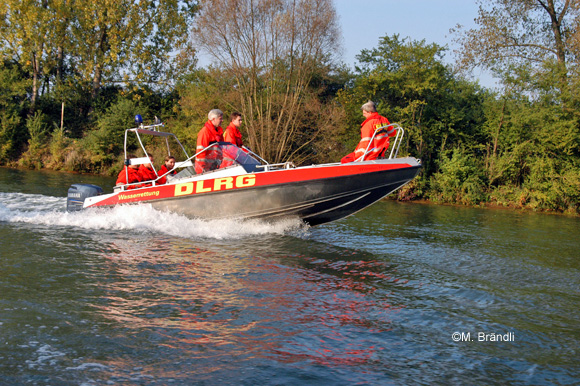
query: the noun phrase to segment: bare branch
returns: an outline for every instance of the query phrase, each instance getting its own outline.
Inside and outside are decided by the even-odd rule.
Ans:
[[[300,138],[306,129],[314,139],[319,133],[305,122],[305,112],[309,98],[309,89],[313,76],[336,51],[339,39],[339,32],[336,13],[330,0],[205,0],[200,2],[202,9],[196,21],[194,40],[199,47],[213,57],[217,66],[235,79],[240,102],[236,108],[242,112],[251,147],[260,151],[262,155],[276,162],[284,160],[311,141]]]

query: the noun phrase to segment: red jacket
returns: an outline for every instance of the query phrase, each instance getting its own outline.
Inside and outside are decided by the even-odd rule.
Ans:
[[[351,162],[362,157],[367,149],[369,150],[363,160],[372,160],[384,157],[388,148],[390,143],[389,138],[396,135],[396,129],[389,127],[384,130],[377,133],[371,144],[370,142],[376,129],[382,126],[389,125],[390,123],[387,118],[381,116],[375,112],[370,115],[361,125],[361,139],[354,152],[346,156],[342,159],[341,163]]]
[[[123,170],[119,174],[117,179],[115,185],[123,185],[129,183],[139,182],[143,180],[138,170],[125,166]],[[134,185],[126,188],[132,189],[142,186],[140,185]],[[127,180],[127,176],[126,169],[128,172],[128,182]]]
[[[222,142],[224,141],[222,128],[218,126],[217,128],[208,120],[198,134],[197,141],[197,152],[201,151],[213,142]],[[201,173],[205,171],[213,170],[218,168],[221,160],[221,158],[218,151],[211,148],[196,155],[195,166],[196,173]]]
[[[141,164],[138,171],[141,176],[141,181],[148,181],[157,179],[157,175],[153,169],[151,169],[147,168],[144,164]],[[151,184],[146,184],[149,185]]]
[[[168,172],[168,169],[165,164],[160,168],[160,169],[158,173],[160,177],[161,176],[162,176],[158,181],[157,183],[160,184],[165,184],[167,181],[167,175],[174,175],[176,174],[176,170],[171,171],[171,172],[164,176],[163,175]]]
[[[242,139],[242,135],[238,128],[231,123],[230,123],[228,127],[226,129],[224,135],[224,141],[227,142],[231,143],[239,147],[242,147],[243,145]]]

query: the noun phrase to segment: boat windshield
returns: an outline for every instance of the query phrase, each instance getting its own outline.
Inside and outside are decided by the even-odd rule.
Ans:
[[[242,166],[247,173],[254,173],[261,164],[262,163],[252,156],[247,150],[227,142],[217,142],[204,150],[204,164],[206,172],[211,172],[234,166]],[[197,174],[193,167],[187,167],[180,171],[174,178],[185,178]]]
[[[215,147],[216,149],[213,153],[217,158],[216,160],[219,164],[218,168],[223,168],[234,165],[241,165],[249,173],[254,172],[257,166],[262,164],[253,157],[245,150],[227,142],[218,142]],[[205,157],[208,158],[209,154]]]

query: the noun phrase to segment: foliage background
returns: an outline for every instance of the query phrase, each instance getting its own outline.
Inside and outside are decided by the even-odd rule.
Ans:
[[[414,41],[395,35],[382,37],[374,49],[360,51],[359,65],[353,72],[338,60],[340,30],[332,0],[236,0],[202,1],[153,0],[136,2],[87,2],[1,0],[0,17],[0,165],[63,170],[114,175],[122,168],[122,137],[138,112],[149,122],[158,115],[191,151],[209,110],[218,107],[225,112],[225,123],[230,113],[240,110],[244,117],[243,134],[247,145],[272,162],[291,160],[298,164],[336,162],[355,147],[360,137],[361,105],[370,99],[378,103],[379,113],[406,128],[405,140],[399,154],[421,158],[424,167],[419,177],[397,192],[397,199],[472,205],[493,205],[580,214],[580,12],[577,0],[478,0],[480,11],[477,29],[452,31],[460,47],[454,67],[443,63],[445,48],[425,41]],[[469,72],[477,66],[491,70],[501,82],[501,91],[485,89],[469,78]],[[197,48],[213,56],[212,66],[197,68]]]

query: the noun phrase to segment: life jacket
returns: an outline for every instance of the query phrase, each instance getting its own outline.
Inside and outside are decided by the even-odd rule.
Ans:
[[[158,180],[157,184],[165,184],[167,181],[167,176],[170,175],[174,175],[176,174],[176,170],[173,170],[166,175],[163,175],[168,172],[168,169],[165,164],[160,168],[158,175],[159,173],[159,176],[163,176]]]
[[[216,146],[200,153],[196,156],[195,165],[195,170],[198,174],[206,171],[218,169],[221,163],[222,155],[218,147]],[[211,121],[207,121],[204,126],[198,134],[197,143],[197,152],[199,152],[214,142],[223,142],[223,129],[220,127],[214,127]]]
[[[368,149],[368,153],[365,155],[364,160],[371,160],[384,157],[385,154],[390,144],[389,137],[392,137],[396,135],[396,129],[393,127],[388,127],[390,123],[387,118],[381,116],[375,112],[364,121],[361,125],[361,139],[354,153],[355,160],[361,158]],[[371,140],[374,134],[374,138],[371,144]]]
[[[149,181],[157,179],[157,175],[153,169],[151,169],[147,168],[144,164],[141,164],[138,171],[141,176],[141,181]],[[145,185],[145,186],[149,186],[152,184],[151,183]]]
[[[138,170],[125,166],[123,170],[119,174],[117,179],[115,185],[123,185],[142,181],[142,177]],[[142,186],[140,185],[132,185],[127,187],[127,189],[134,189]],[[128,181],[126,180],[128,175]]]
[[[224,135],[224,141],[227,142],[231,143],[241,148],[243,146],[242,137],[241,133],[238,128],[231,123],[230,124],[226,129]]]

